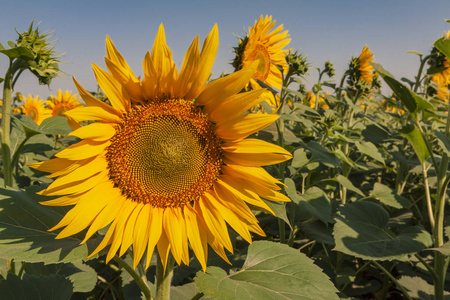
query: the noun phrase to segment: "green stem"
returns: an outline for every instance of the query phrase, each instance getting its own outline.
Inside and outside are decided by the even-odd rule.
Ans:
[[[436,282],[437,278],[436,274],[432,267],[418,254],[416,252],[415,256],[425,267],[428,271],[432,277],[434,282]]]
[[[423,69],[424,66],[426,61],[432,56],[430,55],[429,55],[422,59],[421,57],[421,61],[417,76],[416,77],[416,82],[414,86],[414,92],[417,92],[418,87],[420,86],[421,76]]]
[[[144,282],[140,275],[129,265],[126,262],[116,255],[113,259],[131,275],[140,288],[142,292],[147,300],[152,299],[150,290],[146,282]]]
[[[432,204],[431,200],[431,196],[429,187],[427,169],[425,163],[425,161],[422,161],[421,164],[424,180],[424,184],[426,199],[427,210],[431,226],[433,229],[435,226],[435,220],[433,212]]]
[[[1,137],[2,159],[4,182],[5,187],[13,185],[13,181],[11,161],[10,144],[11,108],[12,100],[11,95],[13,91],[12,84],[13,73],[12,72],[12,60],[10,60],[10,64],[7,72],[4,79],[3,94],[3,98],[1,128]]]
[[[158,252],[157,254],[156,277],[156,300],[170,300],[170,291],[171,283],[173,275],[174,260],[171,254],[169,252],[165,271]]]
[[[381,265],[375,261],[371,261],[372,265],[373,264],[387,275],[393,282],[402,292],[405,298],[409,300],[412,300],[411,296],[409,295],[405,289],[395,278],[392,274]]]
[[[348,74],[346,73],[344,73],[339,86],[338,89],[337,101],[338,100],[342,99],[341,98],[341,95],[342,89],[345,79],[346,78]]]

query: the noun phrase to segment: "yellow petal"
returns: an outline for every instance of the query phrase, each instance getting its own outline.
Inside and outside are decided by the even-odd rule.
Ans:
[[[167,207],[164,212],[163,225],[165,233],[169,241],[173,256],[176,262],[180,265],[182,258],[187,255],[183,254],[188,252],[187,242],[185,221],[180,208],[175,208]]]
[[[99,230],[105,227],[116,219],[123,206],[124,200],[123,196],[120,193],[119,189],[114,188],[114,192],[111,193],[111,197],[109,203],[105,207],[98,215],[94,221],[89,228],[82,243],[84,243],[94,234]],[[111,182],[111,189],[113,188],[113,184]]]
[[[161,235],[157,245],[158,253],[159,255],[163,266],[164,272],[165,274],[167,264],[167,260],[169,255],[170,248],[170,244],[168,238],[165,233],[164,230]]]
[[[267,89],[260,89],[252,91],[241,93],[232,96],[219,103],[215,102],[215,101],[209,105],[205,108],[210,114],[210,119],[216,123],[223,122],[230,119],[240,115],[261,101],[258,97]]]
[[[150,211],[151,205],[145,203],[137,218],[134,230],[133,237],[133,268],[135,268],[141,259],[147,247],[148,243],[148,236],[152,232],[148,230],[148,225],[150,221]]]
[[[69,159],[74,160],[79,160],[88,158],[96,156],[103,152],[111,143],[110,141],[102,141],[98,142],[87,140],[83,140],[66,148],[59,153],[55,154],[56,157]]]
[[[218,136],[225,140],[235,140],[242,139],[253,133],[254,133],[266,127],[272,123],[280,117],[278,115],[262,114],[245,114],[225,121],[217,124],[215,131]]]
[[[71,117],[75,122],[90,121],[99,121],[107,123],[120,123],[122,119],[118,116],[107,111],[99,107],[94,106],[90,107],[81,107],[73,109],[69,111],[65,112],[65,115]]]
[[[276,215],[271,208],[264,203],[256,193],[248,189],[244,182],[240,180],[226,175],[221,175],[220,179],[224,184],[221,185],[241,199],[249,204],[273,215]]]
[[[101,108],[108,113],[120,117],[121,115],[120,113],[111,106],[97,99],[88,92],[76,81],[74,77],[73,76],[73,80],[75,84],[80,95],[88,106],[96,107]]]
[[[199,201],[199,205],[201,209],[203,218],[204,218],[206,224],[209,229],[224,247],[231,252],[233,252],[232,245],[229,236],[225,221],[222,216],[220,212],[216,210],[214,206],[210,203],[213,201],[216,201],[213,196],[209,193],[205,193]]]
[[[133,242],[134,232],[135,226],[136,228],[137,219],[142,209],[142,208],[146,205],[141,202],[137,203],[134,209],[130,215],[127,221],[124,229],[122,241],[120,247],[119,256],[122,256],[129,248],[132,244]]]
[[[111,124],[105,123],[96,122],[88,125],[87,126],[83,126],[76,130],[68,134],[70,135],[78,137],[81,139],[90,139],[94,141],[104,141],[110,139],[116,132],[115,128]]]
[[[98,83],[101,89],[105,94],[115,109],[120,112],[125,113],[129,111],[131,106],[130,100],[126,96],[126,95],[123,91],[122,85],[114,78],[105,71],[96,65],[92,64],[95,75]]]
[[[195,254],[201,265],[204,272],[206,271],[207,263],[207,233],[205,229],[206,225],[198,216],[195,210],[190,205],[186,205],[184,209],[185,220],[186,224],[186,230],[189,242]],[[194,205],[198,205],[195,201]]]
[[[150,219],[147,230],[151,233],[148,240],[147,251],[146,267],[147,269],[150,265],[151,258],[155,247],[159,241],[162,233],[163,232],[162,228],[163,218],[163,209],[155,207],[156,208],[151,208],[149,215]]]
[[[195,102],[202,106],[212,103],[212,105],[217,105],[227,98],[238,93],[243,89],[255,72],[257,64],[252,64],[247,67],[239,71],[233,73],[222,78],[217,79],[211,83],[206,86],[205,88],[197,98]]]
[[[103,158],[98,159],[94,159],[88,164],[83,165],[79,167],[72,172],[58,178],[47,188],[49,189],[57,189],[63,186],[77,181],[86,180],[94,175],[99,173],[107,168],[107,161]]]
[[[86,180],[82,180],[70,183],[60,187],[53,189],[50,188],[50,186],[46,189],[37,193],[37,194],[49,196],[55,196],[73,194],[78,194],[83,193],[91,189],[101,182],[108,180],[108,170],[102,170],[102,171],[90,177]]]
[[[262,166],[276,164],[288,160],[293,157],[288,151],[276,145],[257,139],[246,139],[236,142],[229,142],[222,145],[222,148],[225,152],[225,157],[240,165],[247,166]]]
[[[198,70],[198,66],[200,57],[199,50],[199,41],[197,36],[192,43],[190,47],[186,53],[183,61],[183,65],[180,72],[178,80],[177,89],[174,94],[174,98],[181,98],[186,95],[192,85],[192,84],[196,77]]]
[[[137,206],[138,204],[135,202],[130,200],[126,200],[123,205],[122,210],[115,220],[113,224],[114,225],[114,229],[112,237],[111,236],[112,241],[110,249],[108,252],[106,261],[111,260],[117,252],[123,241],[124,235],[124,229],[130,216]]]
[[[40,162],[38,163],[28,164],[28,166],[43,172],[53,173],[70,167],[75,164],[76,164],[76,161],[71,160],[64,158],[55,158],[49,160]]]
[[[267,188],[275,190],[281,190],[281,187],[277,186],[282,184],[281,182],[274,178],[269,174],[263,168],[259,167],[247,167],[239,165],[224,165],[221,170],[223,174],[227,175],[234,176],[251,181],[256,182],[260,185],[266,186]]]
[[[202,49],[198,66],[198,72],[194,81],[189,91],[185,96],[186,100],[192,100],[200,94],[204,87],[210,75],[217,51],[219,41],[217,24],[215,24],[213,28],[205,40]]]
[[[119,52],[116,48],[111,40],[107,35],[106,37],[106,46],[107,56],[109,60],[117,66],[118,66],[120,71],[120,75],[125,82],[130,76],[133,81],[138,81],[136,77],[129,66],[128,65],[126,61]]]

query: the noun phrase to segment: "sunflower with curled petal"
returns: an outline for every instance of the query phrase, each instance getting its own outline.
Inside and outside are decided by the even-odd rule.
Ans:
[[[45,101],[37,96],[34,99],[30,93],[27,98],[21,95],[20,96],[24,104],[20,106],[21,112],[24,115],[31,117],[34,122],[39,125],[47,118],[51,117],[51,112],[45,105]]]
[[[261,167],[289,160],[292,155],[282,148],[270,143],[246,137],[276,121],[277,115],[247,113],[248,109],[257,104],[263,89],[238,94],[254,74],[256,63],[206,85],[218,47],[218,30],[216,24],[204,42],[201,52],[197,36],[187,51],[180,71],[175,67],[170,49],[166,45],[164,30],[161,24],[151,53],[146,54],[143,65],[144,73],[142,81],[136,77],[108,37],[106,41],[107,53],[105,60],[109,72],[93,65],[98,84],[110,101],[110,105],[95,98],[74,80],[80,95],[88,105],[65,112],[76,121],[95,121],[72,132],[81,141],[57,153],[54,159],[34,164],[34,168],[51,173],[50,177],[59,177],[40,194],[60,197],[42,204],[57,206],[75,205],[52,230],[63,228],[56,238],[69,237],[87,228],[84,242],[100,229],[110,225],[102,241],[91,256],[108,246],[107,262],[118,252],[121,256],[132,244],[134,268],[146,253],[146,264],[148,268],[155,246],[165,268],[170,250],[177,263],[189,263],[189,244],[205,271],[207,260],[207,244],[227,262],[225,250],[233,252],[227,226],[231,227],[248,242],[252,241],[251,233],[265,235],[248,205],[273,214],[262,198],[273,201],[290,201],[280,191],[280,183]]]
[[[359,57],[358,58],[358,67],[360,74],[360,79],[369,84],[372,84],[373,79],[374,75],[373,72],[374,68],[369,63],[374,61],[373,57],[373,53],[372,53],[367,45],[365,45]]]
[[[283,72],[287,72],[289,67],[285,58],[289,50],[283,50],[290,42],[288,31],[283,31],[283,24],[272,30],[275,25],[276,21],[272,20],[272,16],[261,16],[255,23],[253,27],[249,28],[249,32],[246,38],[240,40],[240,44],[236,49],[236,57],[232,65],[238,70],[249,65],[255,61],[259,61],[257,69],[250,82],[254,90],[260,87],[255,79],[259,80],[271,87],[281,89],[282,81],[282,72],[278,69],[277,65],[282,66]]]

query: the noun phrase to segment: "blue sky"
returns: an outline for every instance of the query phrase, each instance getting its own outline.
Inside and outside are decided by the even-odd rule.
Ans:
[[[419,64],[417,56],[405,53],[412,49],[428,55],[434,41],[442,36],[450,27],[443,19],[450,19],[450,1],[397,0],[393,1],[352,0],[342,1],[335,0],[237,1],[196,0],[186,1],[107,1],[103,0],[55,1],[16,0],[2,1],[0,13],[0,42],[6,45],[6,41],[18,38],[14,28],[21,32],[27,29],[31,20],[42,21],[40,25],[41,30],[53,29],[58,40],[56,49],[67,52],[62,60],[68,63],[60,65],[61,70],[73,76],[88,90],[96,90],[96,83],[91,66],[92,62],[104,68],[105,36],[109,36],[138,76],[142,73],[142,61],[147,50],[151,50],[159,24],[164,23],[167,42],[173,53],[174,61],[180,66],[185,52],[197,34],[202,42],[215,23],[218,24],[220,41],[218,54],[212,71],[214,78],[225,72],[233,72],[229,63],[234,57],[231,48],[237,44],[236,35],[244,35],[261,14],[272,16],[290,32],[292,40],[290,47],[306,55],[310,64],[323,68],[324,61],[329,60],[335,64],[337,72],[336,82],[345,70],[351,57],[358,55],[366,43],[373,52],[375,59],[398,78],[403,77],[414,79]],[[76,91],[70,76],[54,79],[50,87],[37,85],[37,81],[32,75],[24,73],[16,85],[16,91],[26,94],[38,95],[44,98],[60,89]],[[6,56],[0,56],[0,77],[4,77],[8,62]],[[307,86],[313,85],[318,73],[311,69],[311,76],[307,78]]]

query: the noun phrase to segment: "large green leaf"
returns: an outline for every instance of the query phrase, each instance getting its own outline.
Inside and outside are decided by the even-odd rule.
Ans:
[[[97,274],[94,269],[93,269],[87,265],[82,263],[82,261],[76,261],[78,262],[70,263],[49,264],[45,265],[44,263],[27,263],[25,266],[25,272],[30,275],[40,276],[59,275],[69,279],[73,285],[73,292],[88,292],[94,289],[97,281]]]
[[[434,47],[435,47],[443,54],[448,58],[450,59],[450,39],[444,37],[439,39],[434,43]]]
[[[426,109],[434,110],[434,106],[426,100],[418,95],[412,91],[406,86],[401,83],[394,78],[394,76],[382,67],[381,64],[375,63],[370,63],[374,68],[386,82],[395,94],[400,100],[410,113],[414,114],[419,111]]]
[[[34,59],[34,55],[32,51],[25,47],[15,47],[13,48],[0,50],[0,53],[2,53],[6,55],[11,59],[21,58],[25,60],[30,60]]]
[[[336,289],[330,280],[312,260],[302,253],[285,245],[267,241],[259,241],[249,246],[247,258],[242,268],[234,273],[228,274],[222,269],[215,267],[209,267],[204,274],[201,270],[197,275],[194,282],[204,294],[212,299],[298,299],[339,299],[336,293]]]
[[[430,234],[422,228],[418,226],[411,226],[401,230],[398,234],[392,231],[386,226],[389,220],[389,216],[382,206],[368,201],[361,201],[347,204],[339,208],[333,233],[336,245],[335,250],[364,259],[379,260],[383,260],[402,259],[405,255],[416,253],[425,249],[431,246],[432,242]]]
[[[7,280],[0,280],[0,291],[1,299],[14,300],[67,300],[71,298],[73,291],[72,285],[70,281],[62,276],[58,275],[52,275],[44,277],[42,276],[36,276],[25,274],[22,279],[21,279],[15,275],[9,275]]]
[[[307,143],[307,145],[312,154],[310,161],[311,162],[319,162],[325,165],[326,166],[333,168],[333,167],[337,167],[340,165],[340,161],[338,157],[334,154],[328,151],[328,150],[318,143],[312,140]]]
[[[415,300],[435,300],[434,286],[430,284],[422,278],[417,276],[412,277],[408,276],[403,276],[397,281],[407,290],[410,297]],[[450,294],[448,291],[444,291],[444,299],[450,299]]]
[[[383,157],[374,144],[370,142],[355,142],[355,145],[359,151],[360,152],[384,164],[385,164],[385,161]]]
[[[178,286],[172,286],[170,289],[170,294],[171,292],[170,298],[176,300],[189,300],[194,299],[194,295],[195,297],[200,292],[198,288],[195,283],[192,282],[190,283]]]
[[[270,207],[277,217],[287,223],[290,228],[292,229],[292,227],[286,213],[286,207],[285,203],[270,201],[271,200],[262,199],[266,205]]]
[[[7,189],[0,188],[0,258],[13,258],[17,261],[53,263],[62,262],[71,262],[80,260],[86,257],[88,253],[93,251],[99,242],[99,238],[89,240],[86,244],[80,245],[82,237],[74,236],[62,239],[55,239],[57,233],[48,231],[52,227],[54,226],[61,220],[67,209],[63,208],[53,208],[39,204],[39,201],[47,200],[50,198],[36,195],[40,188],[32,187],[25,191],[21,190]]]
[[[387,186],[377,182],[375,182],[373,190],[370,195],[372,195],[382,203],[389,206],[396,208],[408,208],[411,204],[409,200],[397,194]]]
[[[425,161],[430,155],[424,139],[419,130],[416,126],[412,125],[408,125],[404,127],[403,127],[401,131],[399,132],[405,137],[406,137],[413,147],[418,157],[421,162]]]
[[[66,118],[61,116],[54,116],[49,118],[48,118],[43,121],[38,128],[40,132],[45,134],[60,135],[66,135],[72,131],[72,130],[68,123]]]

